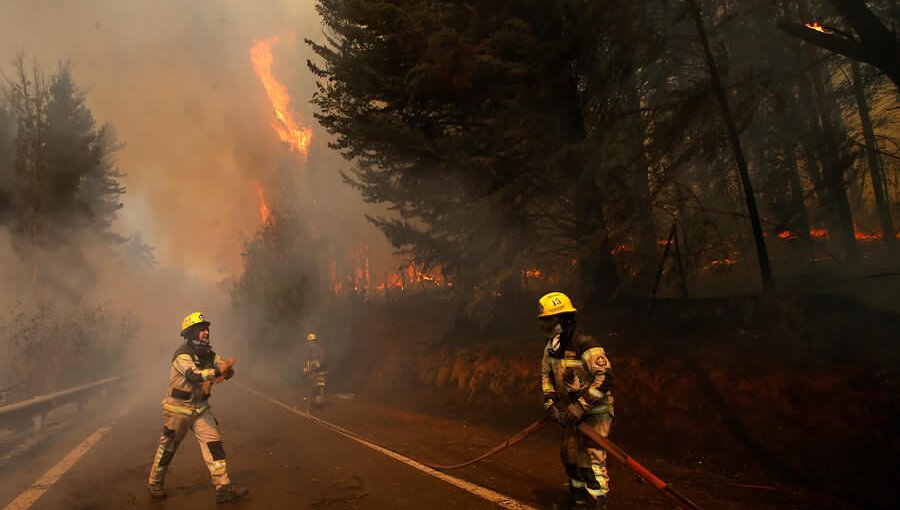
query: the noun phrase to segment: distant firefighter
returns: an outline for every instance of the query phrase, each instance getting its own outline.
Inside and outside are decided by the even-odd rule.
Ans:
[[[170,377],[166,396],[162,403],[163,411],[163,430],[149,476],[149,493],[154,498],[161,499],[167,496],[164,486],[164,479],[170,463],[181,442],[188,430],[192,430],[200,445],[201,452],[211,475],[212,482],[216,488],[216,502],[227,502],[244,496],[249,492],[246,488],[232,484],[227,473],[227,462],[221,434],[208,402],[212,384],[223,382],[234,375],[234,358],[224,360],[213,351],[210,344],[210,323],[202,313],[194,312],[183,319],[181,332],[184,342],[174,353],[170,371]]]
[[[324,403],[324,399],[326,380],[325,358],[323,349],[319,343],[316,333],[310,332],[307,336],[307,354],[304,369],[304,373],[307,377],[310,383],[310,392],[314,405],[320,408]]]
[[[597,443],[577,431],[577,424],[584,423],[604,437],[608,437],[613,419],[612,372],[605,351],[593,337],[576,329],[575,317],[576,311],[569,297],[559,292],[553,292],[540,297],[538,318],[548,340],[542,356],[541,380],[545,411],[563,426],[561,454],[563,464],[569,478],[569,497],[565,509],[603,510],[607,508],[609,481],[606,463],[607,453]]]

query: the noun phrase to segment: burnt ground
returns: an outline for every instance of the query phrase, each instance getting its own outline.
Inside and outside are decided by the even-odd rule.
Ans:
[[[579,324],[604,340],[616,377],[617,414],[612,439],[640,462],[701,497],[727,493],[714,508],[897,508],[900,503],[900,409],[897,401],[900,315],[868,308],[851,299],[831,296],[782,295],[773,297],[658,301],[648,313],[647,302],[621,303],[601,311],[581,310]],[[398,410],[496,430],[499,437],[513,433],[539,417],[539,359],[543,344],[529,302],[512,314],[478,325],[450,328],[441,306],[369,305],[369,313],[346,334],[332,336],[332,353],[331,392],[354,392],[363,400]],[[541,447],[555,449],[554,437]],[[560,483],[565,479],[560,468],[556,474]]]

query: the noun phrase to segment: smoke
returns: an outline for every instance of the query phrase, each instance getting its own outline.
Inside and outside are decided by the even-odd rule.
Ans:
[[[314,129],[312,150],[316,167],[308,170],[326,174],[327,187],[316,190],[321,203],[342,203],[346,210],[334,214],[363,225],[361,200],[341,184],[334,167],[346,165],[334,154],[329,154],[321,132],[314,123],[308,101],[315,84],[304,63],[310,55],[302,38],[321,38],[314,2],[224,0],[212,2],[189,1],[121,2],[110,0],[40,0],[27,2],[4,2],[0,16],[0,54],[11,60],[19,50],[46,68],[54,69],[58,61],[70,60],[76,82],[88,92],[87,103],[99,121],[112,123],[124,147],[117,156],[118,165],[127,175],[123,180],[127,190],[117,226],[125,236],[141,230],[163,267],[181,268],[188,274],[215,282],[240,270],[240,240],[250,237],[259,225],[258,203],[252,182],[272,183],[279,166],[280,142],[271,128],[273,110],[251,67],[249,52],[254,41],[280,35],[280,42],[275,48],[275,72],[291,93],[293,110],[301,122]]]
[[[317,235],[344,236],[339,245],[368,244],[374,266],[397,267],[386,240],[362,216],[379,212],[363,203],[356,192],[341,182],[337,170],[348,164],[328,147],[325,133],[315,124],[309,100],[316,86],[304,62],[313,56],[302,39],[322,39],[314,2],[279,0],[248,2],[244,0],[124,2],[109,0],[32,0],[3,2],[0,6],[0,71],[10,77],[16,53],[51,74],[60,62],[69,61],[75,83],[86,93],[86,102],[99,124],[111,123],[122,146],[115,156],[126,190],[114,229],[124,237],[140,233],[160,265],[155,269],[143,268],[121,251],[85,240],[76,250],[93,270],[86,276],[69,272],[71,251],[41,253],[41,279],[48,283],[40,299],[55,299],[70,305],[94,303],[113,314],[135,314],[141,323],[134,340],[140,360],[170,355],[178,341],[179,320],[189,312],[201,310],[213,319],[213,343],[225,353],[241,349],[240,330],[230,312],[230,286],[242,269],[241,247],[261,226],[256,183],[261,183],[276,207],[294,207],[309,217]],[[289,153],[272,128],[273,109],[250,63],[250,49],[255,41],[279,36],[274,52],[274,72],[290,91],[294,117],[304,126],[314,128],[308,162]],[[26,298],[32,283],[31,265],[13,253],[5,229],[0,229],[0,276],[8,292],[0,291],[0,311],[19,306],[38,307],[38,298]]]

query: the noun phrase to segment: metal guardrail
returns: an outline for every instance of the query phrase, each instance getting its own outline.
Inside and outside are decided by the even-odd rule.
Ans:
[[[54,408],[76,401],[83,405],[84,400],[91,391],[98,390],[105,395],[106,385],[118,380],[121,376],[116,376],[45,395],[37,396],[11,404],[0,406],[0,425],[12,423],[16,428],[20,428],[30,417],[33,430],[39,433],[43,428],[46,414]]]

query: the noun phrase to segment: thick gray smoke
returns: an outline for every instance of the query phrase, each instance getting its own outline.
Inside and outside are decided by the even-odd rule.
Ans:
[[[258,183],[269,201],[316,197],[302,209],[315,211],[319,230],[355,238],[340,244],[369,243],[374,265],[396,266],[386,242],[363,218],[363,212],[372,212],[340,179],[336,170],[348,164],[327,148],[323,133],[315,125],[308,100],[315,87],[304,63],[311,55],[302,39],[321,39],[320,22],[311,1],[268,0],[251,2],[245,0],[124,2],[112,0],[14,0],[0,4],[0,67],[7,78],[14,75],[11,62],[22,52],[29,67],[33,64],[51,74],[60,62],[69,61],[75,83],[86,93],[86,102],[99,124],[110,123],[123,147],[115,156],[126,191],[114,230],[126,237],[141,232],[143,241],[154,248],[159,267],[142,270],[126,256],[88,245],[82,249],[97,267],[93,280],[78,284],[74,301],[102,304],[106,309],[135,314],[142,324],[137,343],[147,354],[167,355],[177,340],[178,322],[189,311],[204,310],[222,325],[228,324],[229,284],[240,274],[242,241],[251,238],[261,224]],[[272,127],[274,110],[250,62],[250,49],[255,41],[276,37],[273,71],[291,93],[294,118],[314,131],[309,161],[288,154]],[[0,305],[5,311],[19,302],[36,307],[37,298],[29,298],[28,264],[19,261],[11,249],[4,230],[0,236],[0,277],[4,283]],[[66,280],[66,260],[47,253],[44,266],[53,268],[55,277]],[[228,343],[227,328],[219,328],[216,341]],[[285,172],[294,172],[291,179],[283,180]],[[278,189],[288,181],[293,189]],[[301,188],[314,185],[313,193]]]

